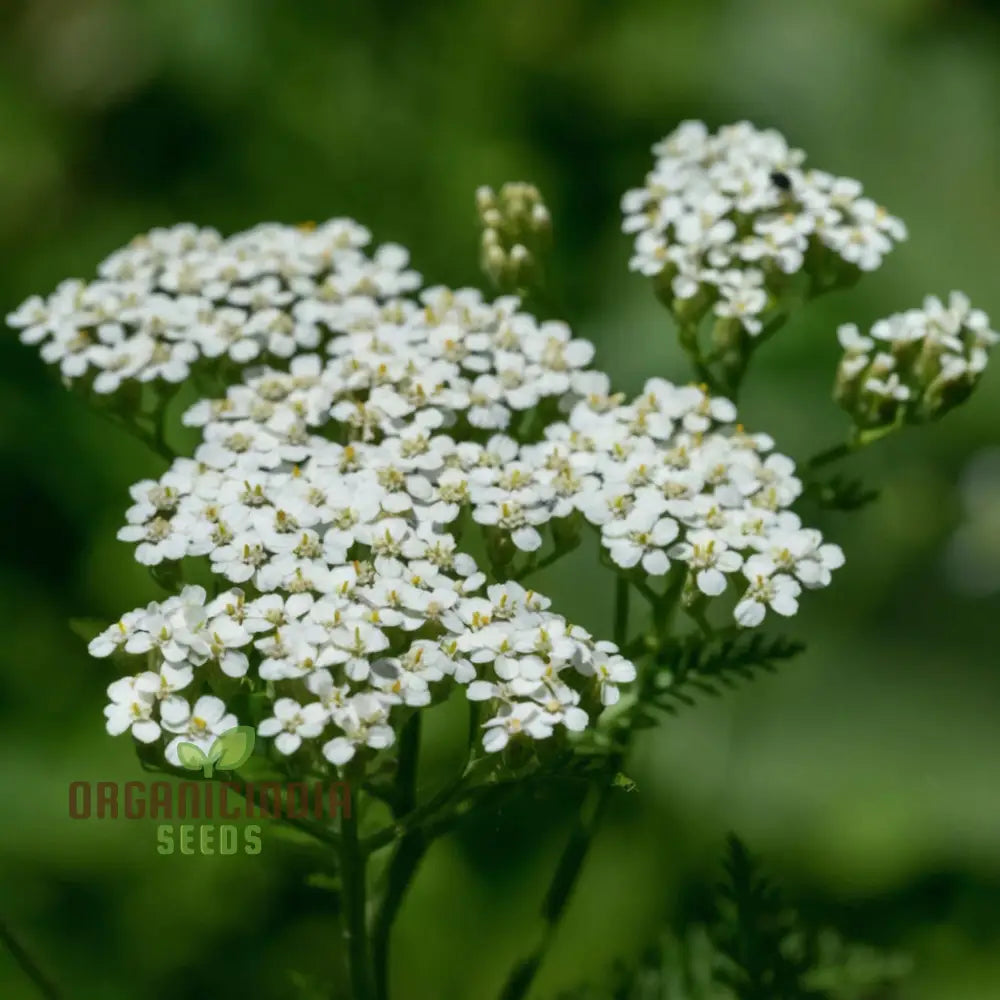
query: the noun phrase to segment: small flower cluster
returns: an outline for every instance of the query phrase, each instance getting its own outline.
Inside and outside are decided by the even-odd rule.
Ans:
[[[874,323],[868,336],[863,336],[855,324],[845,324],[838,329],[838,340],[845,351],[837,373],[835,396],[861,429],[879,427],[902,421],[917,423],[938,418],[969,396],[986,367],[991,348],[1000,340],[1000,334],[991,329],[987,314],[972,307],[964,293],[952,292],[946,306],[938,297],[928,296],[921,307],[907,310]]]
[[[395,742],[390,714],[398,705],[416,709],[431,703],[435,687],[447,678],[466,686],[469,700],[492,701],[498,710],[485,724],[484,747],[491,752],[502,749],[512,735],[522,733],[538,740],[550,736],[558,725],[577,732],[589,724],[588,710],[617,702],[618,684],[634,680],[635,670],[612,643],[596,642],[584,630],[547,611],[548,600],[513,583],[489,586],[486,596],[472,596],[484,583],[469,557],[457,557],[451,576],[427,560],[400,561],[378,556],[375,563],[344,565],[325,593],[267,594],[250,600],[237,588],[209,600],[203,587],[188,586],[179,595],[130,613],[90,642],[90,653],[100,657],[120,651],[152,658],[153,669],[112,682],[108,690],[107,729],[113,736],[130,730],[139,741],[151,744],[167,733],[166,760],[178,766],[177,743],[192,742],[206,752],[216,736],[236,725],[236,718],[210,690],[219,674],[241,679],[250,671],[249,651],[259,664],[254,673],[276,693],[271,715],[257,726],[285,756],[299,751],[305,741],[325,741],[313,744],[331,764],[345,765],[362,745],[381,750]]]
[[[320,226],[264,224],[224,240],[216,231],[187,224],[154,230],[112,254],[100,266],[96,281],[65,280],[46,300],[34,295],[6,318],[25,344],[40,344],[42,359],[58,366],[66,381],[92,377],[92,391],[104,395],[116,392],[125,380],[184,382],[197,360],[227,358],[241,366],[263,354],[286,359],[302,349],[314,349],[340,325],[340,315],[358,296],[366,302],[412,291],[420,285],[419,275],[408,269],[408,253],[396,244],[383,245],[370,258],[361,250],[371,239],[368,230],[349,219],[333,219]]]
[[[702,121],[687,121],[652,148],[657,160],[643,187],[629,191],[623,196],[624,232],[636,234],[631,269],[656,278],[659,291],[679,314],[700,316],[712,303],[715,315],[742,327],[751,337],[760,333],[765,316],[789,276],[806,269],[817,283],[834,283],[840,275],[876,269],[895,243],[906,238],[905,225],[863,194],[860,182],[804,167],[805,153],[791,147],[775,130],[759,130],[746,121],[727,126],[712,135]]]

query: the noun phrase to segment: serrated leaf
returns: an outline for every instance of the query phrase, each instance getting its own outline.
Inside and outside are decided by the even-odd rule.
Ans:
[[[209,762],[209,758],[205,754],[197,745],[187,742],[180,742],[177,748],[178,757],[183,767],[190,770],[203,770]]]
[[[255,740],[255,729],[250,726],[238,726],[220,735],[213,744],[210,753],[210,758],[220,769],[231,770],[239,767],[247,761],[252,754]]]
[[[680,707],[696,704],[696,695],[717,696],[753,678],[759,672],[774,673],[777,662],[792,658],[804,649],[803,644],[780,636],[771,638],[758,633],[739,633],[731,637],[717,637],[706,640],[699,637],[688,637],[674,642],[659,652],[658,663],[662,668],[652,674],[649,702],[659,710],[672,714]]]

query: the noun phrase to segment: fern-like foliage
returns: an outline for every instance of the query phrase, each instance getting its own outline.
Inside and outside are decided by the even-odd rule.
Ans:
[[[707,639],[697,636],[689,636],[672,642],[659,651],[648,681],[650,689],[642,701],[653,709],[673,714],[680,708],[693,705],[698,696],[719,696],[726,689],[731,689],[763,672],[773,672],[779,663],[793,658],[805,649],[804,643],[781,636],[771,637],[759,633],[741,631],[732,636]]]
[[[656,944],[647,949],[635,966],[631,967],[620,961],[611,974],[609,983],[602,986],[586,986],[560,995],[559,1000],[732,1000],[715,982],[712,976],[713,950],[705,928],[697,928],[685,933],[665,932]]]
[[[744,844],[732,835],[728,841],[724,880],[719,887],[718,917],[711,932],[720,960],[715,971],[716,980],[731,991],[738,1000],[829,1000],[831,994],[807,987],[805,978],[818,963],[817,935],[809,929],[800,926],[797,916],[786,904],[780,891],[758,868]]]
[[[767,877],[741,841],[730,836],[724,863],[724,877],[716,891],[714,919],[706,926],[696,925],[664,932],[633,966],[618,963],[607,984],[586,986],[560,995],[557,1000],[892,1000],[897,996],[896,985],[909,971],[909,962],[897,955],[884,955],[870,948],[846,945],[835,931],[816,928],[804,921],[789,905],[778,887]]]

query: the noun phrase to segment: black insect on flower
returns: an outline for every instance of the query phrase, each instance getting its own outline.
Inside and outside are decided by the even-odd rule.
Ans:
[[[770,172],[770,180],[774,185],[783,191],[787,191],[791,190],[791,180],[788,175],[783,172],[777,171]]]

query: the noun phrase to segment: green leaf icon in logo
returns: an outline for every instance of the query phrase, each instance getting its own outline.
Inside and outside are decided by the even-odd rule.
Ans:
[[[180,742],[177,747],[178,758],[184,767],[191,770],[201,770],[206,767],[211,768],[210,762],[201,749],[195,744],[187,742]]]
[[[218,755],[213,757],[219,769],[232,770],[244,764],[252,754],[255,740],[255,729],[251,726],[238,726],[220,735],[210,748],[210,756],[214,755],[218,749]]]
[[[206,778],[212,778],[214,768],[225,770],[232,770],[244,764],[252,754],[255,740],[255,729],[251,726],[238,726],[220,735],[211,745],[207,754],[198,745],[187,742],[180,742],[177,747],[178,758],[183,767],[190,770],[202,770]]]

